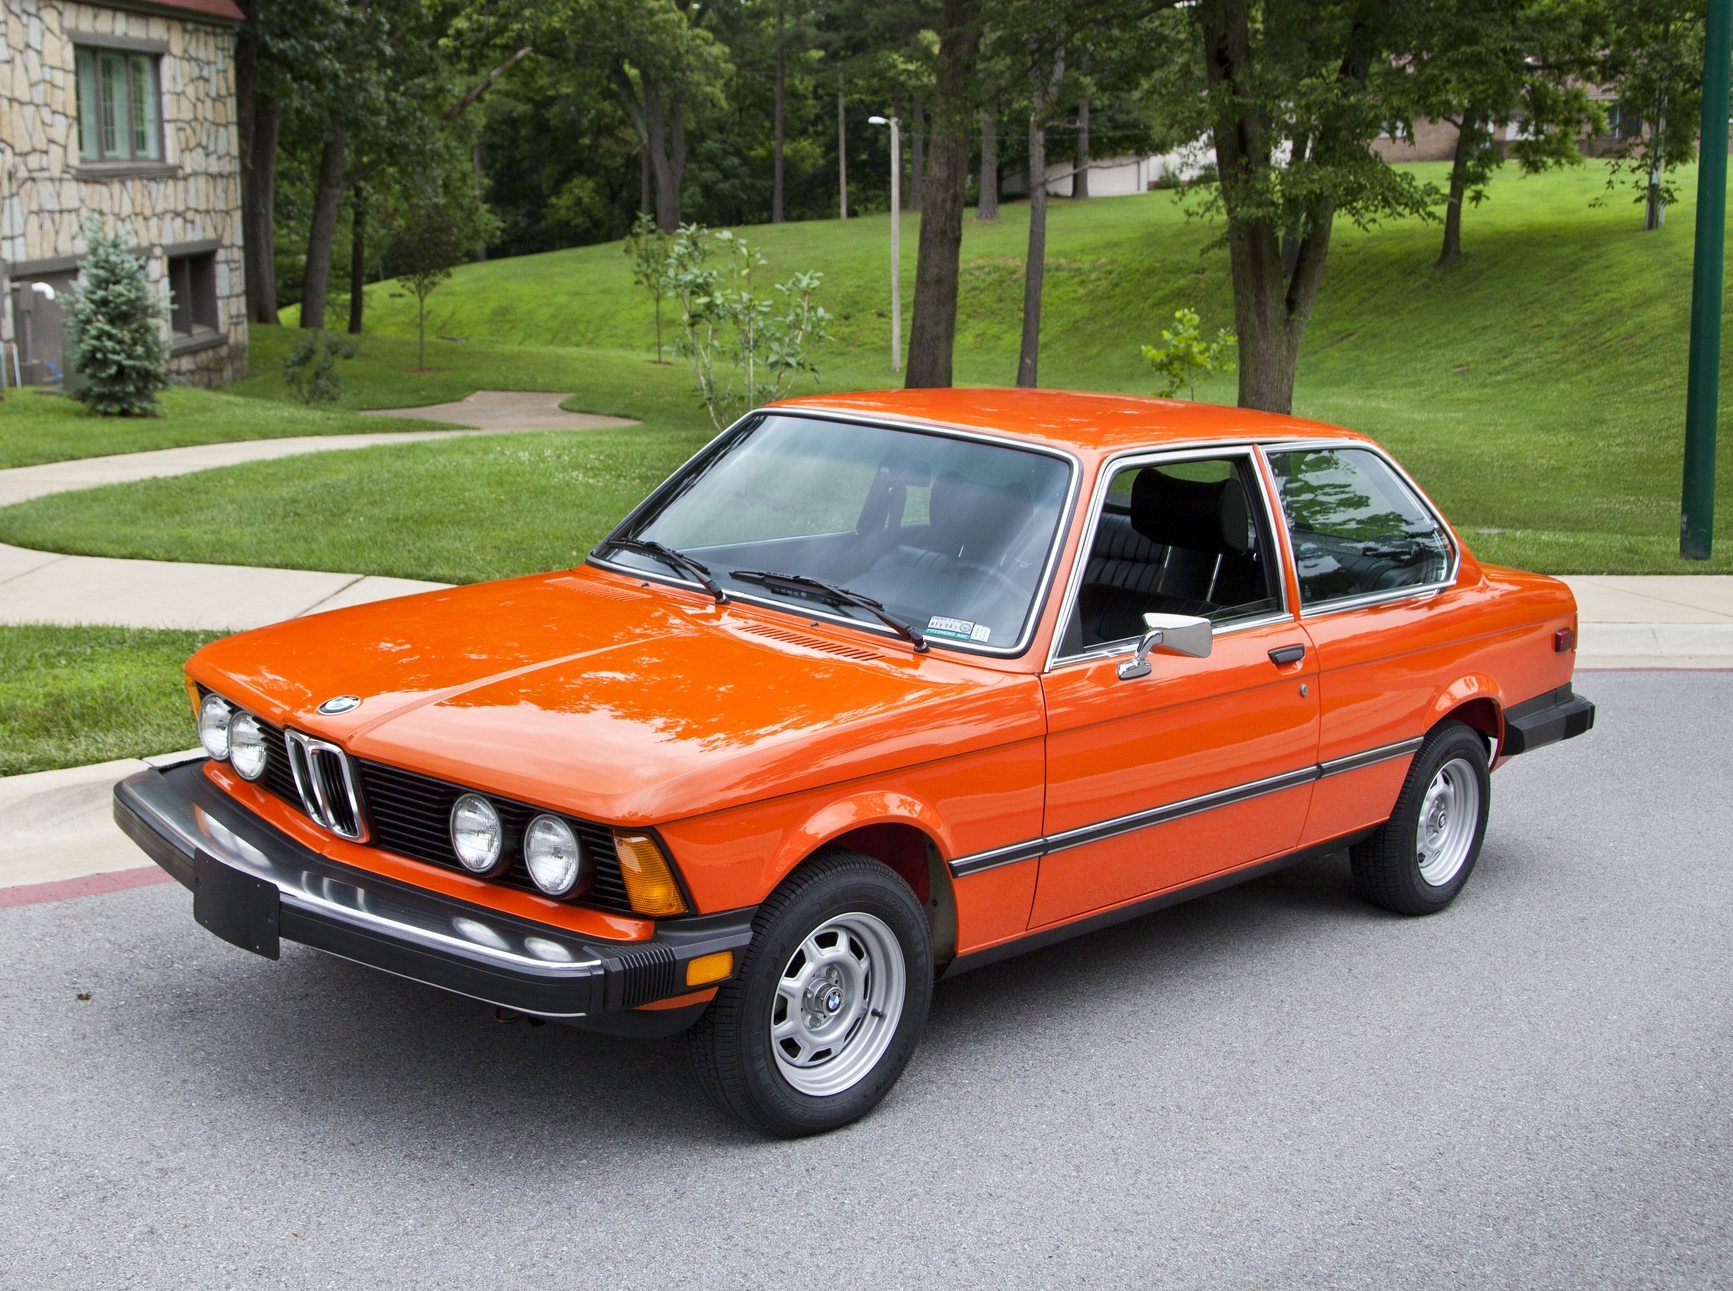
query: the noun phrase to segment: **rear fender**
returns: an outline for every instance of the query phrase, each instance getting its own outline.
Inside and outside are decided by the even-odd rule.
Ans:
[[[1458,721],[1482,733],[1498,747],[1502,747],[1504,735],[1503,724],[1504,697],[1501,689],[1491,677],[1480,673],[1471,673],[1459,678],[1441,691],[1434,703],[1428,730],[1447,719]]]

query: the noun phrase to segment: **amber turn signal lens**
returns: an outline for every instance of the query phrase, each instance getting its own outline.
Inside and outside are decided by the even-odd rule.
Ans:
[[[687,907],[668,864],[659,847],[650,837],[640,834],[615,833],[614,842],[623,881],[633,910],[644,915],[663,916],[685,913]]]
[[[722,951],[695,958],[688,962],[685,981],[688,987],[697,987],[725,979],[731,975],[733,966],[733,951]]]
[[[196,719],[202,702],[202,698],[197,683],[190,677],[185,677],[184,680],[187,693]]]

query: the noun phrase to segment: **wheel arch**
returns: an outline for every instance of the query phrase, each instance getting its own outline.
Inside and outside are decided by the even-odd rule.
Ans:
[[[924,908],[928,920],[935,966],[946,964],[954,956],[957,937],[957,913],[954,889],[942,841],[947,831],[931,805],[903,794],[871,793],[830,803],[812,815],[800,828],[786,831],[772,865],[771,886],[776,886],[826,847],[840,847],[876,859],[904,880]]]
[[[1457,721],[1479,732],[1497,747],[1502,748],[1504,737],[1504,704],[1501,690],[1491,678],[1483,674],[1472,674],[1458,679],[1442,691],[1435,702],[1429,732],[1445,720]]]

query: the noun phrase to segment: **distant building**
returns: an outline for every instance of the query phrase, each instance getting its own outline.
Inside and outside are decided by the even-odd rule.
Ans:
[[[74,281],[84,244],[83,220],[93,212],[134,238],[150,279],[170,310],[171,373],[177,381],[215,386],[245,375],[247,369],[234,42],[243,15],[231,0],[5,0],[5,23],[0,32],[0,288],[7,288],[0,315],[7,384],[51,382],[64,371],[61,329],[63,290]]]

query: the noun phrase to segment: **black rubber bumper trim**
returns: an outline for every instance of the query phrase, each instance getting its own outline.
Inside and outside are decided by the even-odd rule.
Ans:
[[[236,802],[209,781],[200,762],[139,773],[115,786],[114,820],[162,869],[191,890],[195,885],[195,852],[275,885],[280,895],[280,936],[376,968],[518,1012],[570,1020],[599,1017],[686,993],[683,966],[695,957],[748,946],[755,907],[661,922],[649,941],[608,941],[503,913],[340,864],[296,841]]]
[[[1591,701],[1575,693],[1569,684],[1505,709],[1505,736],[1501,754],[1516,755],[1583,734],[1594,726],[1595,706]]]

